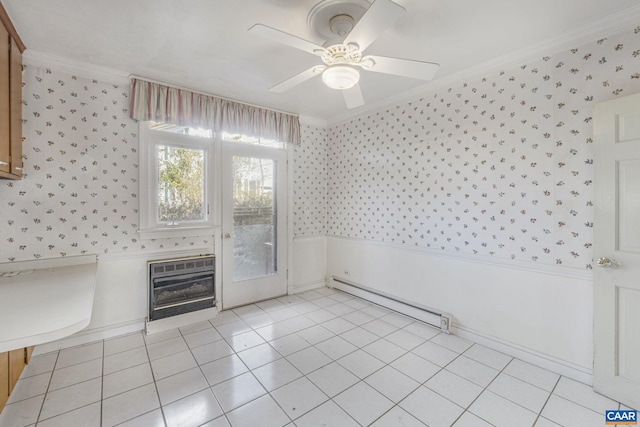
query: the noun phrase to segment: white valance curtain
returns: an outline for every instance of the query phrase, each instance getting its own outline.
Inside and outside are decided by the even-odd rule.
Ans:
[[[295,144],[300,144],[300,126],[298,116],[266,109],[169,86],[132,77],[131,86],[130,113],[131,118],[143,121],[154,121],[170,123],[178,125],[187,125],[220,131],[280,141]]]

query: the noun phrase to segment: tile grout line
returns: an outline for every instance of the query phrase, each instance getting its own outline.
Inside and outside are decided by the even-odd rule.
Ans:
[[[146,349],[147,344],[145,340],[145,348],[147,351],[147,359],[149,364],[151,364],[150,358],[148,353],[148,349]],[[102,341],[103,347],[102,364],[104,370],[104,340]],[[180,333],[182,338],[184,339],[184,334],[182,334],[182,330],[178,332]],[[156,380],[152,370],[153,379],[154,377],[154,383]],[[239,354],[234,350],[233,350],[235,355]],[[191,347],[187,346],[189,349],[191,353]],[[297,333],[301,331],[296,331],[292,333]],[[223,336],[222,338],[226,343],[226,338],[225,340]],[[251,328],[251,329],[255,331],[255,329],[254,329],[249,325]],[[334,333],[334,336],[340,336]],[[315,346],[313,344],[309,343],[311,346]],[[102,408],[102,399],[101,401],[101,410]],[[316,325],[321,325],[318,323],[316,323]],[[103,391],[104,390],[101,390],[101,395]],[[340,317],[341,316],[337,316],[336,318]],[[307,376],[301,373],[303,375],[306,377]],[[324,308],[320,308],[318,309],[322,309]],[[254,316],[250,316],[248,317],[252,317]],[[248,368],[248,366],[244,365]],[[253,375],[254,377],[255,379],[255,375]],[[157,388],[156,386],[156,390],[157,392]],[[252,373],[252,370],[248,370],[251,371]],[[264,310],[263,313],[265,313]],[[241,316],[240,319],[242,319]],[[331,331],[332,333],[334,332],[332,331]],[[166,339],[168,340],[169,339],[171,338]],[[166,340],[162,340],[165,341],[167,341]],[[198,366],[200,366],[199,363]],[[259,315],[261,314],[256,314]],[[381,338],[380,336],[379,339]],[[158,341],[161,342],[163,341]],[[296,353],[291,353],[294,354]],[[308,348],[310,348],[309,346]],[[269,391],[268,393],[270,393]],[[215,327],[214,328],[215,330]],[[104,372],[103,373],[104,375]]]
[[[547,404],[553,395],[553,393],[558,385],[562,376],[559,376],[551,391],[550,391],[548,396],[541,408],[538,414],[534,423],[534,426],[538,421],[541,416],[542,416],[542,412],[543,412]]]
[[[99,402],[91,402],[57,414],[45,419],[40,419],[46,399],[50,392],[53,393],[67,389],[74,386],[92,381],[102,377],[97,377],[88,379],[59,388],[55,390],[49,390],[56,369],[55,365],[57,365],[59,354],[58,354],[53,370],[51,372],[51,377],[47,386],[47,390],[44,394],[44,398],[38,415],[36,424],[42,421],[50,420],[63,415]],[[82,362],[80,362],[70,365],[58,369],[66,369],[83,363],[87,363],[99,359],[95,358]],[[94,345],[98,343],[97,341],[70,348],[80,348],[89,345]],[[102,401],[100,401],[100,406],[102,406]]]
[[[40,409],[36,418],[36,426],[40,421],[40,417],[42,416],[42,412],[49,390],[58,361],[60,354],[60,350],[58,350],[56,355],[56,359],[53,365],[50,378],[45,391],[42,404],[40,405]]]
[[[294,419],[292,419],[275,397],[273,397],[271,393],[284,387],[296,381],[301,378],[306,378],[306,375],[302,372],[286,358],[289,356],[298,352],[289,354],[288,356],[284,356],[279,352],[265,340],[265,343],[272,348],[279,354],[299,372],[302,376],[282,385],[275,389],[270,391],[266,389],[266,388],[255,375],[252,368],[251,370],[242,359],[237,354],[232,347],[235,353],[252,375],[255,380],[264,388],[267,393],[264,395],[257,398],[238,407],[233,409],[232,411],[235,410],[264,396],[267,395],[271,398],[287,417],[290,422],[286,424],[294,423],[295,425]],[[298,419],[308,413],[325,403],[326,401],[319,405],[300,415],[295,419]],[[262,337],[252,326],[252,330],[262,338]],[[299,331],[293,331],[291,335],[295,334],[297,335]],[[312,344],[305,340],[301,337],[299,337],[312,346]],[[328,398],[329,398],[321,389],[320,391]],[[302,351],[309,347],[304,347],[306,348],[298,351]],[[288,320],[287,318],[281,322]],[[309,381],[313,384],[313,382],[307,379]]]
[[[208,388],[213,396],[216,402],[220,408],[222,412],[222,416],[224,416],[226,421],[231,425],[226,412],[222,407],[222,406],[218,398],[212,389],[213,385],[210,384],[205,374],[202,370],[202,366],[198,361],[193,353],[193,349],[189,346],[184,337],[184,335],[185,335],[179,327],[178,330],[182,338],[184,339],[188,349],[191,355],[194,359],[202,376],[203,376],[209,387]],[[226,341],[224,338],[213,324],[211,324],[210,320],[206,320],[210,324],[214,331],[220,335],[222,340]],[[205,424],[213,420],[209,420],[202,423]],[[214,420],[219,418],[221,416],[214,418]],[[233,350],[235,355],[235,352],[232,347],[232,349]],[[166,419],[165,421],[165,426],[166,424]],[[199,332],[201,331],[196,331]],[[208,344],[203,344],[206,345]],[[198,393],[200,392],[195,392]],[[189,396],[184,396],[187,397]]]
[[[412,393],[419,389],[422,386],[431,378],[444,369],[444,367],[440,367],[442,368],[439,370],[430,377],[423,382],[421,383],[418,382],[418,386],[397,403],[390,399],[379,391],[378,390],[374,388],[379,393],[394,403],[394,405],[382,414],[371,423],[374,423],[381,418],[386,414],[392,410],[393,408],[398,407],[403,410],[399,405],[402,401]],[[404,354],[392,360],[391,362],[387,363],[383,361],[382,362],[386,364],[381,368],[373,372],[366,377],[361,379],[360,382],[365,382],[365,384],[369,385],[365,380],[383,369],[388,366],[393,369],[396,369],[390,364],[392,363],[405,355],[409,353],[416,354],[412,352],[413,349],[409,350],[402,349],[406,351],[405,352]],[[431,341],[431,339],[441,334],[436,334],[422,343],[415,347],[414,348],[414,349],[425,343]],[[393,332],[379,338],[371,343],[370,343],[366,345],[369,345],[380,340],[387,336],[392,334]],[[368,352],[362,347],[360,349],[362,350],[373,357],[377,359],[374,355]],[[374,320],[373,320],[364,324],[370,323],[381,318],[374,318]],[[394,331],[395,332],[399,330],[404,330],[404,326],[403,328],[399,328]],[[421,420],[417,420],[421,423],[424,424]],[[415,418],[412,414],[408,414],[410,415],[414,418]],[[416,323],[415,322],[415,321],[411,323],[410,324]],[[432,364],[434,362],[428,361]],[[416,356],[420,357],[417,353]],[[408,326],[407,324],[405,327]],[[428,359],[423,359],[426,360]]]
[[[261,381],[257,378],[253,372],[253,369],[250,368],[238,354],[238,353],[234,348],[230,346],[235,355],[245,366],[248,370],[247,373],[251,373],[252,377],[263,387],[266,392],[265,394],[258,397],[249,401],[244,403],[238,407],[234,408],[227,412],[223,412],[228,421],[227,413],[234,411],[238,409],[259,399],[260,398],[268,395],[276,404],[282,411],[289,420],[288,424],[292,423],[294,422],[277,400],[271,395],[272,392],[282,388],[288,385],[301,378],[306,377],[306,375],[300,371],[296,366],[292,365],[301,375],[301,377],[297,378],[286,383],[278,387],[273,390],[269,391]],[[265,340],[265,344],[269,345],[275,351],[283,357],[281,358],[287,361],[290,365],[292,363],[286,358],[289,356],[286,356],[277,351],[270,343],[270,342],[265,339],[259,334],[256,329],[246,322],[242,316],[238,316],[241,320],[251,328],[251,331],[255,332],[259,336],[264,340]],[[234,378],[240,376],[238,375],[226,380],[219,383],[220,384]],[[284,336],[296,334],[300,331],[292,331],[292,333]],[[289,319],[285,319],[278,322],[271,323],[273,324],[277,323],[281,323]],[[247,316],[247,318],[254,317],[262,314],[261,313],[256,315],[251,316]],[[225,337],[221,338],[229,345]],[[268,326],[267,324],[262,326],[258,327],[258,329],[262,327]],[[309,344],[303,337],[299,337]],[[239,335],[245,332],[242,332],[234,335]],[[268,314],[264,309],[262,312]],[[270,363],[265,364],[259,367],[265,366]],[[309,412],[314,409],[313,407]],[[298,313],[298,316],[302,315]],[[258,347],[254,346],[250,348]],[[309,348],[308,346],[304,349]],[[232,334],[229,338],[233,336]],[[290,354],[295,354],[294,352]],[[238,314],[234,312],[236,315]],[[305,349],[299,350],[301,351]],[[275,318],[272,319],[276,320]],[[250,349],[244,349],[249,350]]]
[[[151,373],[153,380],[154,388],[156,392],[156,396],[160,407],[158,408],[160,409],[164,425],[167,426],[166,417],[163,408],[158,389],[157,382],[151,363],[151,359],[149,354],[148,345],[144,335],[146,331],[142,330],[141,332],[144,343],[145,350]],[[135,417],[131,419],[135,419]],[[163,341],[158,341],[161,342]],[[130,420],[125,420],[128,421]]]
[[[292,425],[298,420],[313,411],[329,402],[331,402],[347,414],[349,418],[354,420],[353,415],[340,406],[334,398],[361,383],[370,387],[386,399],[390,400],[393,404],[390,408],[381,414],[374,420],[370,423],[375,423],[395,408],[397,407],[401,409],[400,403],[421,387],[424,387],[445,399],[458,406],[461,406],[426,385],[433,378],[444,370],[452,374],[465,380],[470,381],[464,377],[446,369],[463,355],[471,360],[489,368],[495,369],[494,367],[466,355],[465,353],[475,346],[484,347],[479,344],[471,342],[471,345],[459,353],[444,345],[432,340],[443,334],[441,332],[423,341],[419,344],[410,348],[406,348],[395,343],[386,338],[397,332],[402,331],[416,336],[422,339],[422,337],[405,329],[409,326],[416,323],[424,324],[424,323],[410,317],[397,313],[401,317],[413,320],[410,323],[403,326],[383,320],[383,318],[396,312],[383,307],[385,313],[377,313],[375,318],[364,310],[370,307],[377,307],[377,305],[369,303],[362,307],[356,308],[346,302],[353,300],[361,300],[360,298],[352,297],[346,301],[334,299],[329,295],[320,294],[319,298],[314,298],[310,300],[304,298],[295,304],[289,305],[279,301],[282,307],[278,307],[270,306],[268,311],[254,303],[258,309],[256,312],[246,311],[252,314],[241,317],[231,310],[229,311],[234,314],[235,318],[218,326],[222,326],[236,321],[242,321],[249,329],[246,331],[233,334],[228,337],[222,336],[215,325],[209,319],[208,322],[213,330],[220,334],[220,340],[229,346],[232,352],[231,354],[239,359],[247,370],[240,375],[250,372],[254,380],[263,387],[266,393],[241,405],[226,412],[222,409],[222,415],[224,415],[226,421],[230,424],[228,413],[236,410],[265,396],[269,396],[289,419]],[[424,381],[417,382],[417,386],[401,399],[397,402],[387,397],[386,393],[370,385],[366,380],[387,367],[398,370],[391,364],[410,353],[422,360],[432,363],[435,363],[413,351],[428,341],[435,345],[444,349],[457,353],[457,355],[443,366],[439,366],[435,364],[439,369],[432,375]],[[382,362],[382,366],[362,378],[355,374],[357,379],[356,383],[339,392],[336,396],[330,397],[325,391],[321,389],[311,380],[310,375],[334,363],[346,370],[353,375],[353,372],[341,364],[339,360],[352,354],[361,349],[367,355]],[[302,378],[308,381],[323,394],[326,400],[303,413],[299,415],[293,420],[278,401],[273,397],[272,393]],[[275,360],[260,365],[250,369],[246,362],[239,356],[241,352],[250,350],[262,344],[262,343],[238,351],[229,345],[229,340],[231,337],[251,331],[258,335],[269,347],[282,357]],[[281,385],[274,389],[269,391],[260,381],[253,371],[273,363],[278,360],[283,360],[292,365],[301,376],[293,380]],[[306,373],[303,372],[289,360],[290,356],[312,348],[328,358],[329,362],[317,367],[311,371]],[[269,340],[262,336],[257,330],[278,324],[286,327],[285,323],[300,316],[303,316],[314,324],[298,330],[292,330],[288,328],[288,333],[280,337]],[[510,356],[509,362],[501,369],[497,373],[463,411],[456,419],[454,423],[458,421],[481,396],[488,391],[494,393],[489,388],[502,374],[513,378],[527,385],[546,392],[548,391],[536,385],[507,373],[506,369],[518,359]],[[271,343],[276,340],[288,336],[296,336],[308,344],[305,348],[296,351],[285,356],[275,349]],[[331,356],[320,349],[318,345],[337,337],[352,345],[356,348],[345,354],[337,353],[341,356],[335,359]],[[364,348],[379,342],[384,339],[386,343],[388,343],[402,350],[402,354],[393,358],[388,362],[379,358],[374,354]],[[61,350],[57,350],[51,374],[44,392],[43,402],[40,405],[38,413],[36,417],[36,423],[40,423],[47,396],[51,393],[58,390],[50,390],[56,370],[70,367],[91,361],[92,359],[59,368],[57,366],[60,362]],[[152,366],[148,346],[154,344],[165,342],[174,338],[165,338],[155,342],[147,343],[144,335],[142,335],[143,344],[145,348],[146,360],[150,367],[155,389],[159,404],[163,421],[166,425],[167,421],[164,411],[164,406],[160,400],[156,376]],[[362,346],[356,345],[344,337],[343,335],[356,329],[360,329],[371,334],[375,335],[374,340]],[[301,332],[317,326],[324,329],[331,333],[330,337],[314,343],[308,341],[300,335]],[[105,360],[105,350],[107,346],[107,340],[101,340],[102,349],[100,405],[100,425],[103,426],[104,406],[104,381],[106,365]],[[394,328],[392,332],[387,333],[383,335],[379,335],[363,327],[363,326],[376,321],[382,321],[388,323]],[[340,333],[336,333],[333,329],[329,329],[323,325],[338,319],[342,319],[354,326]],[[542,418],[542,413],[547,406],[556,389],[557,389],[563,376],[559,375],[552,389],[547,396],[545,401],[536,415],[534,424],[538,422]],[[203,375],[210,391],[214,396],[215,400],[221,408],[223,408],[213,390],[214,385],[210,385],[202,369],[202,365],[197,361],[193,352],[195,348],[202,346],[192,347],[187,343],[187,348],[190,354],[194,359],[201,375]],[[372,319],[360,324],[353,323],[343,317],[353,313],[362,313],[372,317]],[[276,317],[272,316],[271,313],[276,311],[289,309],[295,311],[296,315],[292,317],[283,317],[281,321]],[[328,309],[339,304],[343,304],[353,309],[352,311],[339,315]],[[310,313],[317,312],[322,310],[334,316],[327,320],[326,316],[318,314],[315,318],[326,319],[321,321],[317,321],[307,316]],[[317,307],[313,310],[307,311],[309,307],[305,308],[302,313],[294,309],[293,307],[300,304],[311,304]],[[597,413],[594,409],[559,395],[557,397],[572,403],[580,407],[591,411]],[[270,323],[265,324],[260,321],[253,322],[249,319],[264,315],[268,315]],[[47,419],[53,419],[73,411],[92,405],[98,402],[93,402],[56,415]],[[496,393],[496,395],[528,411],[533,412],[529,409],[514,401],[508,398]],[[329,300],[322,301],[323,306],[316,305],[313,301],[317,300],[323,298],[329,298],[336,302],[326,305]],[[190,334],[185,334],[180,328],[176,328],[180,338],[186,343],[186,337]],[[60,390],[92,380],[91,379],[68,385],[59,389]],[[108,355],[111,356],[135,349],[140,347],[134,347],[134,348],[121,351]],[[181,397],[178,401],[201,392],[203,390]],[[143,414],[137,415],[131,419],[137,418],[155,411],[154,409]],[[218,383],[219,384],[223,383],[239,376],[239,374],[234,376]],[[421,423],[423,422],[417,419],[412,413],[406,412]],[[132,367],[129,367],[112,372],[114,373],[121,371]],[[77,348],[92,344],[88,343],[83,345],[74,347]],[[206,421],[205,424],[219,418],[218,416],[212,420]],[[397,371],[404,375],[414,379],[401,371]],[[388,353],[384,349],[382,355],[384,356]],[[125,423],[132,420],[125,420],[118,424]],[[170,357],[174,355],[170,354],[163,357]],[[283,313],[279,316],[285,316],[287,313]],[[341,329],[336,324],[337,331]],[[618,409],[621,404],[617,401]],[[179,372],[172,375],[177,375],[181,373]],[[137,332],[143,334],[143,331]],[[199,332],[198,330],[191,333]],[[473,384],[479,385],[472,381]],[[255,323],[255,327],[251,324]],[[339,344],[337,348],[341,347]],[[208,343],[201,346],[210,344]],[[161,358],[155,360],[161,360]]]
[[[301,414],[295,419],[297,420],[321,406],[329,401],[331,401],[344,411],[337,402],[336,402],[322,390],[317,387],[313,381],[308,378],[308,374],[309,374],[323,368],[325,366],[338,361],[333,359],[320,350],[321,349],[316,348],[316,345],[320,343],[339,336],[338,334],[333,333],[333,331],[329,330],[333,335],[332,337],[326,339],[319,342],[315,344],[313,344],[301,337],[299,337],[309,344],[309,347],[305,347],[305,348],[293,353],[289,354],[285,356],[283,354],[283,358],[289,363],[291,363],[288,359],[288,357],[301,351],[303,351],[309,348],[314,348],[319,351],[326,356],[330,358],[331,358],[331,362],[328,363],[306,374],[300,371],[296,366],[292,364],[294,367],[302,376],[287,383],[282,385],[279,387],[273,390],[269,391],[267,391],[267,393],[283,411],[291,421],[293,423],[295,423],[295,420],[291,419],[291,418],[282,407],[278,401],[271,395],[271,393],[284,387],[296,381],[301,378],[304,378],[308,380],[312,385],[320,390],[320,392],[324,394],[327,399],[318,405],[310,409],[306,412],[302,414]],[[288,334],[290,335],[296,335],[303,330],[308,329],[315,326],[321,326],[321,324],[326,322],[319,323],[311,319],[308,319],[315,323],[314,324],[314,325],[309,327],[298,331],[293,331],[292,334]],[[316,310],[312,310],[315,311],[322,310],[326,309],[318,306],[316,307],[320,307]],[[342,391],[341,393],[345,391],[354,386],[355,386],[355,384],[350,387]],[[345,411],[349,417],[353,419],[353,418],[349,413]],[[297,314],[307,317],[305,312],[305,314]],[[333,318],[341,318],[341,316],[337,316]],[[362,379],[361,379],[357,382],[361,382],[364,380]],[[253,374],[253,369],[249,371]],[[354,352],[358,350],[361,348],[357,348]],[[283,322],[289,319],[284,319],[286,320],[280,321]],[[326,321],[330,321],[334,319],[330,319]],[[256,377],[256,379],[260,384],[260,382]],[[273,349],[277,352],[275,348]],[[353,353],[352,351],[351,353],[347,353],[349,354]],[[281,322],[277,322],[275,323],[279,323]],[[270,345],[268,341],[267,344],[269,344]],[[346,356],[345,354],[343,357]],[[236,407],[234,410],[237,409]],[[373,354],[372,357],[374,357]],[[336,304],[338,303],[337,301]],[[245,405],[240,405],[243,406]]]
[[[356,375],[347,368],[343,366],[346,370],[356,377],[359,381],[343,390],[335,396],[329,399],[340,408],[355,421],[359,424],[351,415],[351,414],[337,402],[333,399],[337,396],[356,386],[358,384],[362,382],[371,387],[365,380],[383,369],[388,366],[394,369],[390,364],[394,361],[398,359],[411,351],[411,350],[402,349],[406,352],[404,354],[395,358],[390,362],[388,363],[380,359],[363,348],[365,347],[379,341],[383,339],[387,336],[398,331],[404,329],[393,324],[392,326],[396,327],[396,330],[385,335],[381,336],[361,327],[376,320],[381,320],[381,318],[379,317],[371,320],[360,325],[355,325],[355,327],[349,330],[360,328],[366,331],[375,335],[377,339],[367,344],[362,347],[358,347],[353,351],[342,356],[340,359],[354,353],[359,350],[361,350],[367,354],[385,364],[380,368],[372,372],[364,378],[361,378],[357,375]],[[392,407],[373,420],[371,424],[375,423],[379,419],[398,405],[398,404],[388,397],[376,389],[372,387],[378,393],[393,403]],[[332,359],[331,363],[335,362],[342,366],[337,359],[335,360]],[[417,387],[412,392],[418,389],[421,385],[419,382]],[[362,312],[360,308],[353,311]],[[334,336],[340,337],[341,334],[334,334]],[[319,368],[311,372],[314,372],[322,368]],[[338,318],[342,318],[342,316],[338,316]],[[391,344],[395,345],[395,344],[390,342]],[[429,341],[428,339],[424,342]],[[349,332],[346,331],[342,333]],[[318,350],[322,352],[319,348]],[[325,340],[320,342],[327,341]],[[411,322],[411,324],[415,322]],[[388,342],[390,341],[384,340]]]
[[[147,363],[151,365],[146,347],[146,343],[142,334],[145,332],[141,331],[137,331],[137,332],[129,334],[123,335],[122,337],[130,336],[139,335],[143,341],[143,346],[134,347],[108,355],[108,356],[103,355],[103,371],[105,358],[127,352],[128,351],[136,350],[140,348],[144,348],[147,355],[147,362],[140,363],[135,365],[114,371],[106,375],[107,376],[129,369],[141,366]],[[130,419],[124,420],[114,425],[118,426],[139,417],[150,413],[160,408],[156,408],[138,415]],[[143,387],[151,383],[147,383],[133,388],[128,390],[122,391],[118,393],[108,397],[107,399],[115,397],[120,395]],[[103,394],[103,398],[101,402],[101,415],[102,413],[102,405],[104,401],[104,392]],[[153,382],[155,383],[155,379],[153,376],[153,370],[152,373]],[[107,340],[103,340],[106,346]],[[103,388],[104,386],[104,375],[103,376]],[[102,424],[102,416],[101,418],[101,426]],[[119,339],[116,337],[112,339]]]
[[[479,398],[485,391],[488,391],[489,386],[496,380],[501,373],[503,373],[506,368],[512,363],[515,358],[512,357],[511,359],[496,375],[483,389],[472,401],[464,410],[460,415],[454,422],[454,423],[458,421],[464,414],[464,413],[468,412],[473,415],[481,419],[489,424],[493,425],[492,423],[487,420],[484,419],[476,414],[468,411],[471,407]],[[473,347],[477,343],[473,343],[465,352],[469,349]],[[458,375],[453,372],[449,371],[448,371],[455,375]],[[459,354],[462,356],[464,352]],[[454,362],[452,360],[450,363]],[[489,366],[484,364],[483,364],[485,366]],[[476,363],[480,363],[482,362],[478,362]]]

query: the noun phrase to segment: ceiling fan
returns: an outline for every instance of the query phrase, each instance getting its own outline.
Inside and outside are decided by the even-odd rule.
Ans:
[[[309,16],[321,18],[324,22],[328,12],[328,29],[332,38],[322,46],[296,36],[262,24],[257,24],[249,28],[249,32],[321,57],[322,64],[314,66],[270,88],[270,92],[281,93],[317,75],[322,75],[322,80],[328,87],[342,91],[347,107],[352,108],[364,105],[364,99],[359,84],[360,73],[358,69],[431,81],[439,67],[437,63],[372,55],[363,56],[363,51],[379,36],[396,22],[407,10],[390,0],[374,0],[357,22],[349,13],[353,4],[330,0],[324,0],[313,9]]]

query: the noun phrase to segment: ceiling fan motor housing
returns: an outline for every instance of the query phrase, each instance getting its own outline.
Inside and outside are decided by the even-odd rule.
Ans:
[[[323,0],[314,6],[310,11],[307,17],[307,21],[308,27],[325,41],[324,46],[328,46],[342,42],[369,7],[371,3],[366,0]]]
[[[329,23],[329,27],[331,32],[342,38],[346,36],[353,28],[355,23],[354,19],[350,16],[345,14],[341,14],[335,16],[330,19]]]
[[[321,57],[324,63],[329,66],[337,64],[353,64],[357,63],[362,59],[362,55],[357,46],[351,45],[338,44],[327,47]]]

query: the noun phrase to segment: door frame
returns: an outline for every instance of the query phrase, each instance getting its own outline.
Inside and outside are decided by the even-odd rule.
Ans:
[[[290,214],[289,191],[290,191],[289,150],[227,141],[220,141],[220,199],[220,236],[221,272],[221,304],[224,310],[288,294],[289,288],[289,278],[288,271],[291,255]],[[233,286],[233,213],[226,210],[232,197],[232,189],[227,187],[229,177],[233,175],[233,156],[258,157],[273,159],[276,163],[276,190],[277,228],[277,271],[275,275],[261,277],[244,281],[245,282],[255,282],[271,278],[274,281],[283,280],[281,292],[276,295],[260,294],[252,301],[244,300],[240,301],[230,298],[229,293],[225,299],[225,286]],[[231,233],[232,239],[224,239],[225,233]]]

